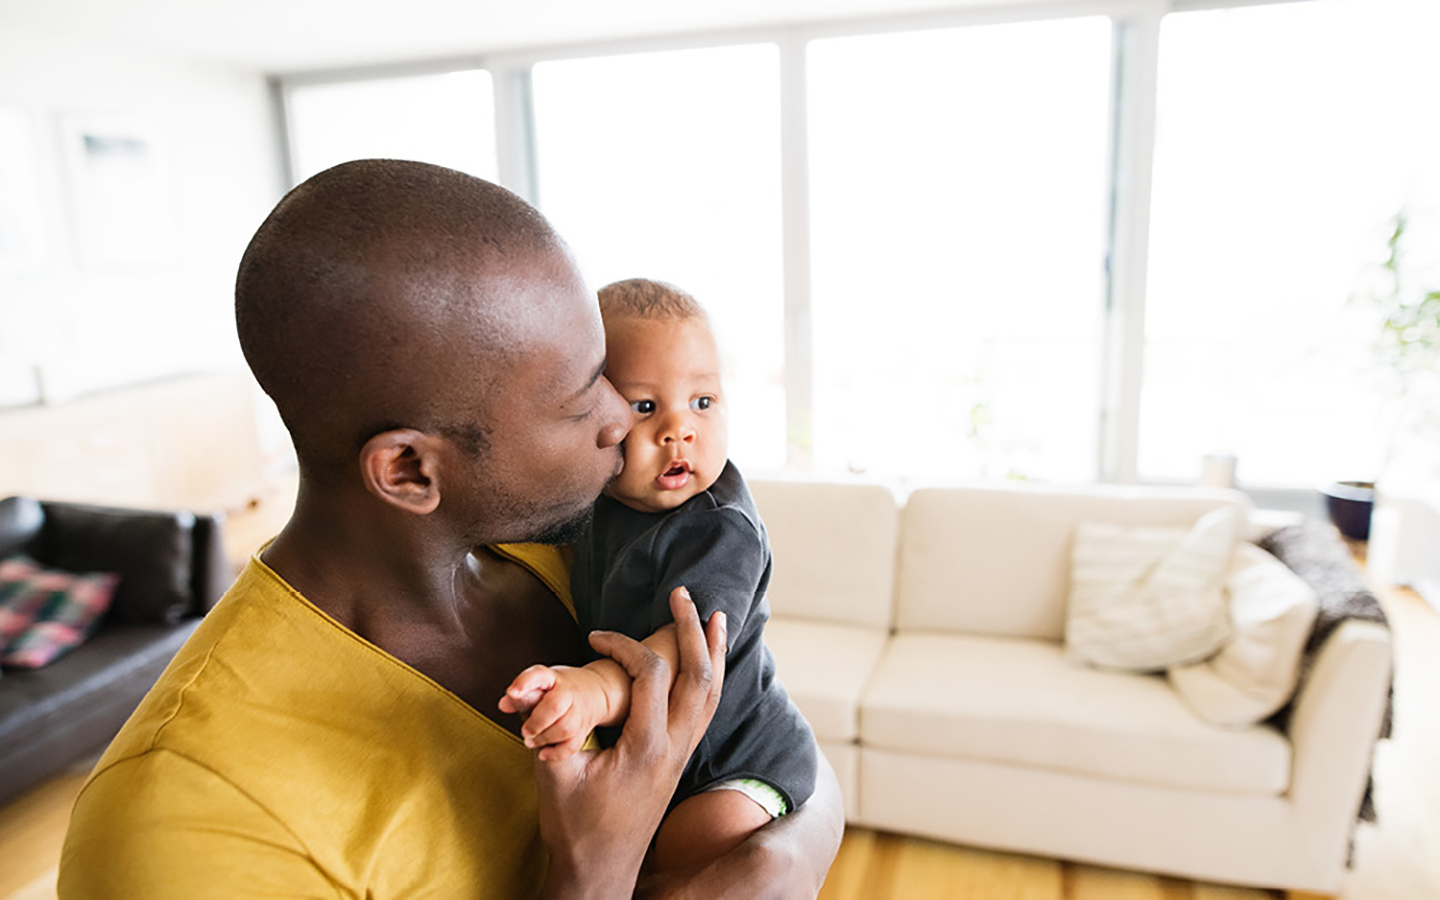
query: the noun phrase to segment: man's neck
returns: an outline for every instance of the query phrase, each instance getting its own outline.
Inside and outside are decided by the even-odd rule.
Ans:
[[[500,715],[496,705],[507,684],[521,669],[538,662],[581,665],[587,658],[585,642],[566,610],[531,572],[485,550],[471,551],[440,532],[442,526],[375,502],[331,497],[302,487],[295,512],[287,526],[262,555],[263,560],[303,596],[353,633],[434,680],[504,727],[518,733],[519,717]]]
[[[397,510],[369,497],[322,489],[302,482],[291,519],[261,558],[304,597],[345,626],[360,633],[365,620],[374,620],[378,611],[389,610],[408,619],[425,618],[453,621],[459,580],[465,573],[469,548],[453,544],[420,516]]]

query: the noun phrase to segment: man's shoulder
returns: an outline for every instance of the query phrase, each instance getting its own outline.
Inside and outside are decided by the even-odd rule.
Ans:
[[[324,855],[327,870],[365,873],[382,864],[405,871],[415,853],[448,853],[459,882],[484,862],[479,842],[514,833],[513,862],[491,860],[498,884],[514,884],[535,862],[524,855],[536,829],[532,754],[511,734],[432,681],[334,622],[264,571],[246,572],[198,629],[103,756],[84,789],[84,833],[95,835],[156,823],[190,841],[198,833],[228,834],[270,859],[289,851],[270,839],[271,833],[285,836],[306,852]],[[451,807],[456,795],[469,799]]]
[[[348,629],[311,604],[262,563],[252,560],[217,606],[204,619],[136,709],[101,760],[96,770],[161,749],[243,779],[268,780],[278,758],[301,762],[322,753],[354,752],[362,757],[372,736],[354,722],[393,720],[394,710],[466,726],[479,715],[433,682]]]
[[[253,559],[214,609],[210,611],[150,689],[100,761],[97,773],[123,760],[134,759],[169,746],[186,756],[184,744],[195,741],[223,747],[229,742],[221,735],[211,735],[265,706],[256,699],[286,684],[285,668],[296,655],[324,652],[325,637],[306,627],[307,610],[289,608],[285,585]]]

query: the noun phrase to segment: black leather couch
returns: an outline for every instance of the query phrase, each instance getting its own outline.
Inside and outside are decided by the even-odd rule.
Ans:
[[[234,578],[224,553],[221,517],[179,512],[146,511],[11,497],[0,501],[0,559],[21,552],[48,566],[78,572],[98,571],[117,572],[122,575],[111,605],[96,632],[85,643],[43,668],[32,670],[6,669],[0,676],[0,805],[95,752],[111,739],[207,611],[212,608]]]

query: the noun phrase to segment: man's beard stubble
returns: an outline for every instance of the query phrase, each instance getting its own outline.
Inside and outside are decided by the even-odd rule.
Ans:
[[[550,545],[574,544],[583,534],[593,518],[593,505],[587,505],[582,511],[569,519],[549,526],[533,536],[528,538],[523,542]]]
[[[572,544],[579,540],[589,526],[593,518],[594,499],[580,511],[568,519],[545,527],[534,535],[519,542],[549,545],[559,545]],[[623,440],[616,449],[621,462],[602,489],[602,496],[618,479],[623,470],[624,446]]]

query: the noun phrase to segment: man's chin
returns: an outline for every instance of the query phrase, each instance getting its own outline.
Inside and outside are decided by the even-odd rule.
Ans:
[[[574,544],[581,536],[590,523],[593,513],[593,506],[587,505],[581,512],[569,519],[549,526],[533,536],[527,538],[522,542],[552,545]]]

